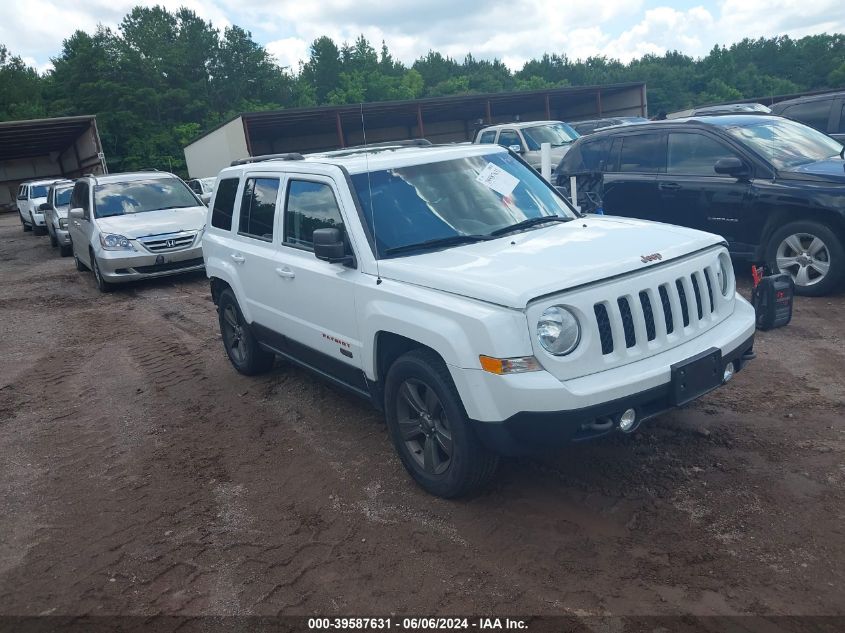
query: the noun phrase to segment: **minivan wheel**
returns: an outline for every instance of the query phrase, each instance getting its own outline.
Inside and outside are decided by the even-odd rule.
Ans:
[[[94,274],[98,289],[103,293],[111,292],[114,288],[113,284],[106,281],[103,277],[97,260],[92,251],[90,255],[92,266],[92,270]]]
[[[87,268],[84,263],[80,260],[76,252],[73,252],[73,256],[75,265],[77,271],[83,272],[87,270]]]
[[[845,276],[845,254],[841,240],[825,225],[812,221],[799,221],[785,225],[773,233],[767,247],[766,260],[774,264],[778,271],[789,274],[794,281],[796,294],[807,296],[820,296],[832,292]]]
[[[431,351],[419,349],[408,352],[395,361],[389,369],[385,383],[385,412],[391,438],[403,464],[414,480],[429,493],[446,498],[454,498],[473,493],[485,485],[492,477],[498,464],[498,457],[486,448],[477,437],[467,416],[448,370],[440,357]]]
[[[247,375],[255,375],[267,372],[272,368],[275,358],[274,354],[261,348],[251,331],[242,314],[234,294],[230,289],[226,289],[220,295],[218,302],[218,313],[220,330],[226,352],[232,364],[238,372]]]
[[[66,257],[71,255],[72,253],[72,245],[60,245],[60,254],[62,257]]]

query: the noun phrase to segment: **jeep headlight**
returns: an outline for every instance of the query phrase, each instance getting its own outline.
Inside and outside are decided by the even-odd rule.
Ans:
[[[723,296],[728,297],[732,287],[732,283],[734,276],[731,261],[729,255],[723,252],[719,256],[719,270],[717,275],[718,279],[720,292]]]
[[[559,306],[553,306],[546,309],[541,316],[537,325],[537,337],[540,344],[547,352],[557,356],[562,356],[570,353],[576,348],[580,341],[581,331],[579,322],[573,313],[565,307]]]
[[[112,251],[125,250],[134,250],[128,238],[121,235],[113,234],[100,234],[100,241],[103,249]]]
[[[68,225],[68,219],[66,218],[58,218],[59,228],[64,229],[66,229]]]

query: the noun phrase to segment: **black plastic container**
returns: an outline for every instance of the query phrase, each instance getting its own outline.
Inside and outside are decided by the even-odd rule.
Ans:
[[[767,330],[787,325],[791,321],[794,291],[794,283],[789,274],[776,274],[762,277],[754,288],[752,294],[752,301],[756,314],[756,325],[758,329]]]

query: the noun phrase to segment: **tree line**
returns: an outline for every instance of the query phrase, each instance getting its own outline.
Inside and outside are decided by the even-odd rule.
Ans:
[[[185,174],[183,147],[196,136],[239,112],[320,105],[353,103],[426,97],[638,81],[647,82],[650,112],[682,110],[693,105],[845,86],[845,34],[747,39],[728,47],[717,46],[699,60],[675,51],[661,55],[647,55],[627,63],[601,56],[572,60],[564,53],[551,53],[529,61],[514,73],[500,61],[477,59],[469,53],[460,61],[431,50],[408,67],[394,58],[384,42],[378,50],[363,36],[339,45],[327,36],[317,38],[311,45],[309,59],[295,69],[283,67],[245,30],[235,25],[219,30],[186,8],[171,12],[161,7],[135,7],[114,30],[101,26],[92,34],[79,30],[64,41],[50,71],[40,75],[0,43],[0,120],[95,114],[111,172],[153,167]]]

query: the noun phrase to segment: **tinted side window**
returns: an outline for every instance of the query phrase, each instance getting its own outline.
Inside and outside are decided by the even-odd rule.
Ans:
[[[484,144],[490,144],[494,143],[495,139],[496,131],[488,131],[482,133],[480,138],[479,143]]]
[[[602,171],[608,162],[608,158],[610,145],[610,138],[606,137],[597,140],[584,143],[581,147],[581,152],[583,164],[586,171]]]
[[[845,133],[845,103],[843,103],[839,121],[839,127],[838,132],[841,133]]]
[[[332,188],[328,184],[315,182],[292,180],[289,184],[288,189],[285,216],[285,230],[284,241],[289,244],[303,247],[313,249],[313,230],[321,228],[343,228],[342,217]]]
[[[623,137],[619,165],[619,172],[656,173],[663,164],[662,153],[659,143],[659,136],[651,134],[642,134]]]
[[[522,146],[521,140],[516,132],[511,130],[505,130],[500,133],[499,138],[498,144],[505,147],[509,147],[512,145],[517,145]]]
[[[86,217],[90,217],[90,212],[89,189],[87,182],[80,181],[75,184],[72,194],[70,208],[82,208]]]
[[[670,133],[668,140],[667,165],[667,173],[674,174],[683,174],[717,176],[714,170],[715,163],[722,158],[736,157],[735,153],[721,143],[702,134],[682,133]]]
[[[212,226],[223,230],[230,231],[232,227],[232,219],[239,180],[238,178],[228,178],[220,181],[215,198],[212,213]]]
[[[793,105],[786,108],[783,113],[784,116],[794,119],[823,132],[827,132],[828,122],[832,104],[832,100],[817,100]]]
[[[281,182],[274,178],[248,178],[245,183],[240,212],[239,225],[239,234],[271,242],[273,238],[273,228],[278,190]]]

